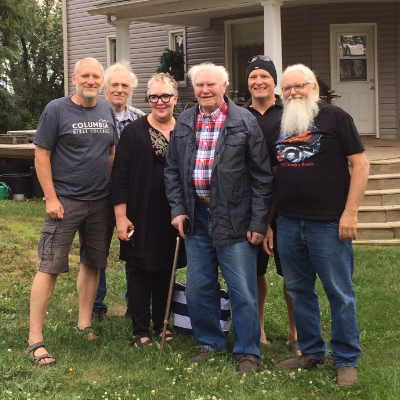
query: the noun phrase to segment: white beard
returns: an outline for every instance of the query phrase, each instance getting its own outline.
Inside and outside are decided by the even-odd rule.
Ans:
[[[315,118],[318,114],[319,110],[317,102],[318,100],[317,96],[310,94],[306,97],[298,95],[291,96],[283,101],[284,107],[281,123],[281,134],[284,136],[288,136],[294,133],[305,133],[313,123]]]

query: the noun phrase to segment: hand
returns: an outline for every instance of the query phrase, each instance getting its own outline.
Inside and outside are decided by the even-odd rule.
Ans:
[[[252,232],[248,231],[247,234],[247,240],[251,243],[255,245],[256,245],[260,244],[263,240],[264,239],[264,235],[260,234],[256,232]]]
[[[116,219],[117,235],[120,240],[124,241],[128,241],[130,240],[127,235],[128,228],[135,229],[134,226],[130,220],[125,216],[126,217],[120,217]]]
[[[189,220],[189,217],[186,215],[179,215],[173,219],[171,223],[179,232],[180,236],[184,239],[185,239],[185,233],[183,227],[184,220],[187,219]]]
[[[264,237],[263,244],[263,250],[270,256],[274,256],[273,248],[274,246],[273,241],[274,233],[270,226],[268,224],[268,228],[266,236]]]
[[[46,199],[46,214],[52,219],[63,219],[64,209],[57,197],[53,198],[55,199]]]
[[[350,213],[345,210],[342,215],[339,222],[339,239],[342,241],[351,241],[356,239],[357,221],[357,213]]]

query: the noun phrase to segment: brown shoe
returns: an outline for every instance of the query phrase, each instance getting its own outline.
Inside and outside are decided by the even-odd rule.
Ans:
[[[321,359],[313,359],[306,357],[302,355],[296,358],[291,359],[283,361],[278,364],[278,367],[282,369],[299,369],[297,368],[310,369],[316,367],[317,365],[326,363],[326,357],[325,357]]]
[[[239,371],[243,374],[250,374],[252,371],[257,372],[258,370],[258,364],[254,358],[250,356],[244,355],[245,356],[241,356],[238,360],[238,367]]]
[[[357,371],[357,367],[351,367],[346,366],[342,367],[336,368],[336,375],[337,379],[336,382],[338,386],[352,386],[357,379],[358,375]]]
[[[199,364],[204,362],[205,360],[212,352],[210,349],[202,347],[200,350],[199,354],[195,357],[191,359],[191,364]]]

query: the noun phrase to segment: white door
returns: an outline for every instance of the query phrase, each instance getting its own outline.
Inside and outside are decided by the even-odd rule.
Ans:
[[[331,25],[331,87],[339,97],[334,100],[335,105],[339,106],[351,115],[360,134],[377,134],[376,123],[377,119],[376,112],[377,102],[375,54],[375,25]]]

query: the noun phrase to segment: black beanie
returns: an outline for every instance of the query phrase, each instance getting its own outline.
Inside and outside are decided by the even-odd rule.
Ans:
[[[264,61],[259,58],[257,58],[255,62],[249,63],[249,64],[246,71],[246,81],[248,81],[248,78],[250,74],[253,70],[260,69],[267,70],[265,71],[269,72],[273,79],[274,79],[275,85],[277,85],[277,73],[273,62],[271,61]]]

